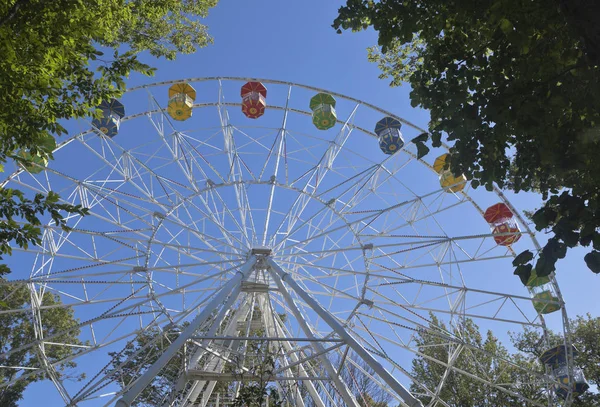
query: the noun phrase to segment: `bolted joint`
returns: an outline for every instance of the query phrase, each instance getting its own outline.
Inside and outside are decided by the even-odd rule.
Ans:
[[[369,306],[367,307],[372,308],[374,304],[374,302],[373,301],[369,299],[365,299],[363,298],[360,302],[361,306],[363,304]]]

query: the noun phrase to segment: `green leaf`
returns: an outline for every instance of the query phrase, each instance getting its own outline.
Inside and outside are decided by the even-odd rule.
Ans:
[[[600,250],[600,233],[596,232],[594,232],[592,240],[593,244],[593,248],[596,250]]]
[[[45,152],[47,153],[51,153],[56,147],[56,141],[54,137],[50,134],[45,134],[40,142],[38,146]]]
[[[573,247],[577,246],[579,242],[580,234],[576,232],[572,231],[565,231],[560,235],[562,239],[568,247]]]
[[[427,155],[430,150],[423,142],[417,142],[415,144],[417,148],[417,158],[420,159],[426,155]]]
[[[597,274],[600,273],[600,252],[595,250],[584,256],[584,261],[585,261],[588,268],[593,272]]]
[[[561,242],[559,242],[557,238],[553,237],[553,238],[549,239],[545,246],[542,250],[542,253],[551,259],[560,259],[565,257],[567,248],[565,244]]]
[[[421,143],[426,142],[429,138],[429,134],[425,132],[423,133],[422,133],[418,136],[412,139],[411,142],[416,143],[414,144],[421,142]]]
[[[536,230],[540,231],[549,227],[551,223],[556,220],[557,214],[555,210],[546,206],[544,206],[533,214],[531,218],[535,225],[536,226]]]
[[[525,285],[528,283],[531,276],[532,271],[533,267],[531,264],[527,264],[523,265],[518,265],[515,269],[515,270],[513,274],[519,276],[520,279],[523,285]]]
[[[593,238],[597,233],[593,224],[588,223],[581,229],[580,234],[580,244],[584,246],[588,246],[592,242]]]
[[[542,252],[537,261],[535,265],[535,272],[538,277],[546,277],[555,271],[556,257],[549,256],[543,252]]]
[[[0,264],[0,276],[5,275],[10,273],[10,268],[5,264]]]
[[[508,19],[504,18],[502,19],[501,19],[499,24],[500,26],[500,28],[505,35],[506,35],[512,32],[513,30],[513,25]]]
[[[513,262],[512,263],[514,267],[519,266],[524,264],[527,263],[533,259],[533,254],[531,251],[527,250],[522,252],[514,258]]]

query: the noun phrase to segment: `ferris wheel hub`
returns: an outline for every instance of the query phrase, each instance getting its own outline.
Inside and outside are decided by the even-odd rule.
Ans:
[[[258,246],[256,247],[251,249],[251,255],[264,256],[270,256],[272,252],[272,249],[264,246]]]

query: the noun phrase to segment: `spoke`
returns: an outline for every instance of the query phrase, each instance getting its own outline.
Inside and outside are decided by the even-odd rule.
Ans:
[[[279,172],[281,159],[284,155],[286,151],[286,143],[287,121],[289,110],[288,111],[292,89],[290,86],[288,90],[282,124],[277,136],[272,145],[260,175],[261,179],[272,156],[275,155],[275,167],[271,179],[272,181],[269,194],[267,211],[262,242],[263,247],[267,244],[267,238],[269,229],[270,217],[275,191],[275,183],[279,178]],[[288,180],[287,161],[287,156],[285,156],[286,160],[285,165],[285,177],[284,181],[287,185]],[[275,238],[279,229],[271,236],[270,243]],[[277,145],[277,151],[275,154],[274,152]]]
[[[249,222],[253,231],[254,229],[254,223],[249,205],[249,201],[243,181],[243,169],[246,166],[241,164],[241,158],[238,153],[233,135],[233,127],[229,122],[229,114],[225,105],[221,104],[224,100],[223,88],[221,82],[219,82],[219,104],[218,109],[224,141],[224,148],[228,158],[229,168],[230,168],[227,181],[233,182],[236,196],[237,204],[239,209],[241,226],[240,231],[244,234],[247,249],[254,243],[255,236],[248,236],[247,229],[247,222]]]
[[[294,186],[294,184],[304,182],[302,189],[302,193],[298,195],[297,199],[292,206],[286,223],[288,231],[292,230],[297,220],[301,218],[304,211],[309,203],[311,196],[316,194],[317,190],[329,171],[333,168],[336,159],[353,130],[353,127],[349,125],[352,121],[359,106],[357,103],[334,140],[330,144],[316,165],[305,174],[291,183],[290,186]]]
[[[133,295],[121,299],[117,304],[98,316],[78,324],[74,329],[80,328],[109,317],[123,313],[141,306],[152,300],[147,298],[143,300],[121,308],[116,308],[117,306],[134,297]],[[169,295],[176,295],[178,292],[207,280],[212,279],[226,273],[224,272],[219,272],[217,274],[201,278],[171,291],[157,295],[156,298],[163,297]],[[35,341],[30,343],[0,354],[0,358],[5,358],[17,352],[29,349],[34,346],[36,346],[42,341]],[[46,341],[54,339],[70,332],[70,330],[63,331],[57,332],[52,335],[45,338]],[[238,266],[231,268],[232,270]]]

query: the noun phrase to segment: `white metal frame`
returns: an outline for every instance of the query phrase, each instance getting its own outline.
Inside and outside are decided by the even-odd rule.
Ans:
[[[275,274],[255,271],[252,278],[271,285],[272,292],[254,294],[256,302],[294,314],[296,327],[302,326],[303,339],[274,317],[262,320],[268,337],[283,344],[282,366],[298,366],[302,378],[317,378],[298,349],[310,345],[319,356],[347,405],[357,405],[354,397],[333,369],[324,345],[343,340],[376,370],[377,378],[406,405],[417,405],[414,398],[396,378],[408,375],[380,349],[388,345],[418,354],[410,342],[418,330],[429,329],[423,316],[429,311],[451,318],[471,318],[492,323],[522,325],[545,331],[544,317],[526,313],[532,299],[524,295],[471,287],[458,278],[446,276],[473,262],[495,261],[514,256],[513,251],[491,248],[492,235],[487,230],[448,237],[437,223],[435,234],[418,225],[430,224],[458,206],[469,205],[480,215],[483,211],[468,191],[452,195],[437,188],[375,210],[354,212],[392,181],[404,186],[399,173],[416,161],[430,169],[428,162],[418,159],[408,142],[400,153],[369,165],[359,154],[356,174],[346,175],[344,167],[349,140],[358,133],[376,138],[359,120],[362,109],[393,117],[418,133],[426,130],[369,103],[314,87],[262,78],[187,78],[191,84],[216,83],[217,99],[197,102],[194,109],[216,109],[219,127],[205,140],[178,129],[152,92],[179,81],[162,82],[128,90],[149,94],[149,107],[122,119],[123,123],[145,117],[160,139],[156,152],[142,154],[121,144],[119,138],[110,139],[88,129],[58,145],[57,153],[71,146],[81,148],[101,164],[84,179],[51,166],[35,177],[20,169],[9,176],[1,185],[44,194],[58,186],[64,202],[83,204],[91,208],[90,219],[106,228],[86,229],[86,220],[72,215],[68,220],[72,230],[65,233],[50,222],[45,227],[42,246],[25,252],[15,247],[15,253],[32,258],[30,277],[3,283],[9,285],[27,284],[32,294],[29,308],[0,310],[0,314],[29,314],[34,322],[36,341],[0,355],[5,357],[22,350],[36,351],[40,358],[39,368],[8,367],[22,372],[9,385],[42,369],[55,384],[67,406],[88,400],[111,399],[126,407],[169,359],[186,343],[200,356],[226,339],[215,334],[222,324],[214,319],[208,333],[197,329],[207,321],[210,309],[228,299],[217,319],[223,319],[231,307],[248,307],[247,294],[234,287],[253,267],[245,266],[241,275],[237,272],[254,246],[270,246],[274,252],[269,262]],[[102,391],[112,385],[103,368],[75,394],[70,394],[55,369],[64,362],[131,341],[149,327],[161,328],[194,321],[151,370],[120,390]],[[283,118],[270,145],[255,137],[252,146],[263,146],[267,162],[250,175],[243,129],[232,120],[230,110],[241,103],[225,99],[227,83],[257,80],[271,86],[281,86],[287,95],[283,104],[269,105],[267,113],[280,112]],[[338,119],[339,130],[314,157],[308,146],[291,153],[296,163],[312,163],[303,176],[293,175],[289,149],[300,137],[290,126],[290,115],[311,116],[310,111],[292,107],[294,91],[326,92],[350,104],[347,115]],[[55,341],[63,332],[43,336],[43,312],[56,306],[78,311],[103,307],[103,312],[93,314],[80,323],[91,345],[63,344]],[[196,382],[189,387],[184,377],[169,399],[171,404],[194,402],[202,394],[207,402],[215,382]],[[336,402],[319,381],[302,380],[318,407]],[[223,172],[195,148],[216,146],[224,142],[224,161],[231,170]],[[50,360],[45,353],[46,346],[68,346],[82,350],[63,360]],[[250,192],[253,187],[267,190],[264,221],[252,206]],[[533,248],[540,249],[531,229],[498,189],[494,193],[513,210]],[[394,334],[385,338],[367,326],[353,325],[359,318],[392,327]],[[295,195],[285,214],[276,214],[279,191]],[[405,271],[440,269],[439,280],[430,282]],[[39,301],[47,291],[63,298],[62,305],[49,306]],[[353,303],[342,319],[334,315],[337,301]],[[403,220],[383,231],[373,225],[393,216]],[[571,335],[564,303],[561,314],[567,344]],[[278,283],[282,278],[302,302],[297,303]],[[419,295],[410,300],[401,288],[410,284]],[[183,261],[161,260],[162,253],[177,254]],[[434,402],[444,382],[427,391]],[[213,357],[212,369],[222,369],[224,359]],[[457,371],[450,361],[433,361],[447,367],[446,372]],[[239,349],[233,343],[220,357],[225,358]],[[532,374],[532,380],[552,382],[552,377]],[[509,306],[518,311],[511,317],[500,316]],[[311,138],[317,147],[325,145],[324,136]],[[229,204],[228,189],[235,192],[235,206]],[[400,326],[413,331],[408,338],[401,336]],[[332,199],[327,194],[334,189],[344,198]],[[318,313],[309,318],[302,314],[307,307]],[[446,332],[459,349],[467,346]],[[248,316],[233,312],[237,322]],[[439,299],[448,299],[448,306],[440,307]],[[351,291],[344,283],[356,279]],[[396,259],[403,255],[410,257],[405,263]],[[561,302],[559,286],[551,279]],[[234,323],[226,331],[236,335]],[[306,216],[317,204],[322,208]],[[206,270],[202,276],[195,274],[197,269]],[[324,325],[333,330],[323,335]],[[281,372],[289,377],[291,368]],[[182,303],[174,309],[174,299]]]

